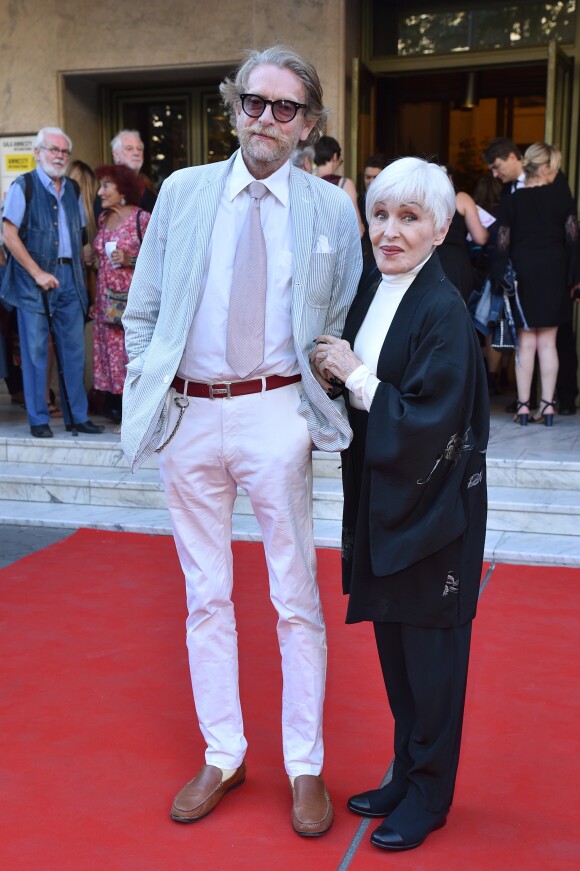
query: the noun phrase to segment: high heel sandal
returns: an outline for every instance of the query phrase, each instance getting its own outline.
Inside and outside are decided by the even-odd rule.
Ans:
[[[516,401],[516,414],[514,417],[514,422],[518,423],[522,426],[528,425],[529,413],[520,413],[520,409],[524,407],[529,407],[529,400],[524,402]]]
[[[541,399],[540,401],[543,405],[540,416],[537,418],[533,417],[529,420],[534,423],[544,424],[545,426],[549,427],[553,426],[554,416],[554,402]],[[552,412],[548,413],[545,411],[550,407],[552,408]]]

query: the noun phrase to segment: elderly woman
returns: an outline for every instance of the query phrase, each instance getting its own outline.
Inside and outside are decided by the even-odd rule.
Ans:
[[[93,244],[99,262],[96,290],[96,298],[93,311],[95,323],[94,340],[94,388],[108,394],[109,411],[119,422],[121,418],[122,394],[127,362],[123,328],[120,321],[126,302],[144,232],[151,215],[138,207],[143,193],[143,182],[133,170],[122,164],[98,166],[95,174],[100,184],[98,192],[103,210],[98,218],[98,232]],[[120,422],[113,431],[120,434]]]
[[[418,158],[402,158],[381,171],[367,193],[367,216],[378,272],[360,288],[346,322],[342,340],[320,335],[311,359],[328,391],[345,382],[354,439],[344,456],[343,586],[349,597],[347,623],[372,621],[388,698],[394,718],[394,759],[392,779],[384,786],[350,797],[348,807],[358,815],[387,819],[371,835],[372,844],[391,851],[415,848],[434,830],[444,826],[453,796],[460,744],[472,621],[476,610],[485,536],[486,510],[485,456],[489,426],[486,376],[478,341],[462,298],[444,274],[436,250],[444,238],[455,209],[455,192],[443,169]]]

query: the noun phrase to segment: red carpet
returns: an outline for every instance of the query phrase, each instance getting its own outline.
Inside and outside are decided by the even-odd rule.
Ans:
[[[345,603],[339,591],[339,555],[333,551],[319,552],[320,580],[329,634],[329,674],[325,722],[326,748],[325,776],[335,804],[335,827],[322,839],[301,839],[290,828],[290,793],[281,758],[279,655],[261,545],[238,543],[235,547],[237,612],[240,636],[241,688],[249,747],[247,784],[227,795],[216,812],[199,823],[182,827],[167,818],[171,799],[204,759],[192,701],[184,645],[185,603],[181,575],[171,538],[83,530],[66,540],[0,571],[2,596],[0,650],[3,676],[0,709],[0,866],[14,871],[130,871],[204,869],[333,871],[339,867],[360,822],[344,808],[349,793],[378,784],[389,764],[392,732],[369,625],[343,626]],[[392,861],[404,869],[566,869],[580,866],[576,761],[579,756],[577,647],[580,595],[576,570],[497,567],[484,593],[476,624],[462,761],[455,805],[446,828],[432,835],[421,849],[392,858],[370,846],[367,831],[349,866],[353,870],[381,868]]]

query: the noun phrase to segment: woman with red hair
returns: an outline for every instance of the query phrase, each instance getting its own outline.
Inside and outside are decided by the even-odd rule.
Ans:
[[[137,257],[150,214],[138,207],[143,191],[143,183],[135,172],[123,165],[102,165],[94,171],[100,183],[98,192],[103,210],[99,217],[99,228],[93,246],[98,257],[99,265],[97,276],[96,295],[93,311],[95,324],[94,341],[94,388],[109,394],[109,406],[120,422],[127,355],[125,350],[124,333],[120,320],[125,307]],[[113,432],[120,432],[120,425]]]

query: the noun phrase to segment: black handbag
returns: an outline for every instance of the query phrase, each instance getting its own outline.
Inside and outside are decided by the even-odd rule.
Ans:
[[[503,299],[503,304],[499,318],[496,324],[492,335],[491,346],[496,350],[502,351],[507,350],[515,350],[516,354],[516,361],[518,358],[518,341],[517,328],[514,320],[509,292],[504,288]],[[527,329],[527,324],[520,305],[516,286],[515,285],[513,299],[517,306],[525,328]]]
[[[518,359],[518,341],[517,330],[512,311],[512,302],[516,306],[524,328],[529,329],[519,300],[516,274],[510,261],[508,261],[503,277],[500,283],[500,288],[503,294],[503,304],[500,316],[493,330],[491,344],[492,348],[499,351],[516,350],[516,362]]]
[[[517,347],[510,324],[509,320],[505,313],[504,309],[500,318],[494,328],[491,341],[491,345],[495,350],[502,351],[513,350]]]

